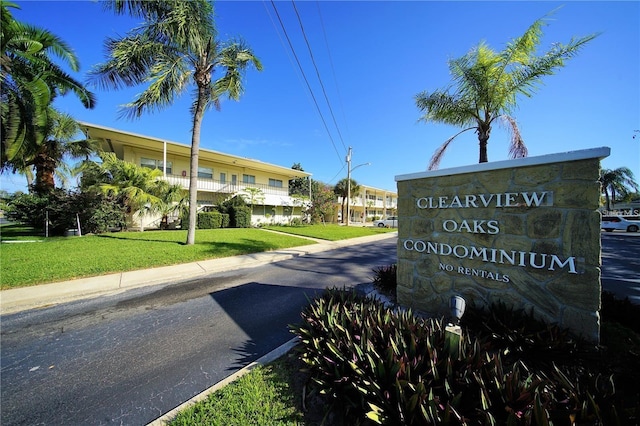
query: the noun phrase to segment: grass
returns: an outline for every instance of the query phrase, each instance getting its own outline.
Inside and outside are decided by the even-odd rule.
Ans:
[[[261,252],[311,244],[315,242],[297,236],[268,232],[258,229],[230,229],[196,230],[196,245],[186,246],[186,231],[161,231],[123,232],[77,237],[46,237],[36,234],[31,228],[15,225],[2,225],[0,229],[0,263],[1,279],[0,290],[134,270]],[[298,228],[290,227],[277,227],[269,228],[291,234],[295,231],[299,235],[318,236],[329,230],[326,239],[336,240],[381,233],[377,228],[359,228],[317,225]]]
[[[301,405],[301,394],[302,384],[295,381],[298,369],[289,358],[285,356],[267,365],[256,367],[249,373],[207,397],[207,399],[192,406],[180,412],[169,424],[174,426],[199,425],[221,425],[228,426],[263,425],[300,425],[305,424],[304,415]]]
[[[351,238],[397,231],[397,229],[356,226],[344,226],[331,224],[329,225],[315,225],[293,226],[267,226],[263,228],[288,233],[290,234],[320,239],[332,241],[341,240],[347,238]]]

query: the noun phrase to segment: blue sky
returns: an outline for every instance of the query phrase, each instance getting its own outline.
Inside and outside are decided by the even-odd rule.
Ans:
[[[347,175],[345,156],[349,145],[353,148],[352,167],[371,162],[354,170],[352,176],[357,182],[387,190],[396,190],[395,176],[424,171],[436,147],[461,129],[448,126],[422,123],[413,97],[421,91],[443,89],[451,82],[446,61],[463,55],[483,40],[495,50],[502,50],[511,39],[520,36],[532,22],[558,8],[545,27],[541,49],[547,51],[554,42],[566,43],[573,37],[602,33],[554,75],[547,77],[533,98],[521,98],[514,115],[531,156],[608,146],[612,155],[601,162],[604,168],[628,167],[640,179],[640,1],[437,2],[433,1],[295,1],[329,104],[329,108],[291,1],[221,1],[216,3],[216,20],[221,40],[242,36],[263,63],[264,71],[248,71],[245,82],[246,92],[239,102],[223,101],[221,111],[208,110],[202,128],[201,147],[289,167],[298,162],[314,179],[333,184]],[[72,46],[80,60],[82,69],[74,76],[83,82],[91,67],[105,60],[102,44],[106,36],[124,35],[137,21],[103,11],[98,3],[87,1],[15,1],[22,9],[12,11],[16,19],[50,30]],[[139,88],[106,92],[93,88],[98,100],[96,109],[86,111],[73,96],[58,99],[56,106],[79,120],[187,144],[191,143],[190,92],[186,92],[171,108],[133,120],[119,118],[118,108],[143,89]],[[478,160],[477,135],[467,131],[451,145],[439,169],[475,164]],[[489,143],[489,161],[507,160],[508,132],[499,126],[493,129]],[[321,117],[294,58],[274,9],[274,3],[322,113]],[[2,190],[24,189],[25,181],[20,175],[2,175]]]

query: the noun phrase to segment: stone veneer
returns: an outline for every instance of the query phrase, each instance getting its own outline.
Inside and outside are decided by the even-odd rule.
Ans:
[[[449,314],[448,302],[452,295],[462,295],[468,303],[486,307],[495,301],[517,309],[533,310],[535,316],[548,322],[556,323],[590,340],[599,341],[599,313],[601,296],[600,267],[599,161],[610,154],[609,148],[594,149],[483,164],[467,167],[397,176],[399,228],[398,246],[397,299],[400,304],[428,314]]]

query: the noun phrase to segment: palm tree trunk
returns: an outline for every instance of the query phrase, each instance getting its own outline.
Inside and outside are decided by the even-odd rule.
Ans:
[[[609,206],[609,210],[613,210],[615,205],[615,191],[614,187],[611,187],[611,195],[610,199],[611,205]]]
[[[191,245],[195,244],[195,232],[197,220],[197,186],[199,150],[201,127],[207,95],[205,88],[198,84],[198,99],[194,113],[191,148],[190,171],[189,194],[189,224],[186,244]]]
[[[488,128],[478,127],[479,153],[479,163],[484,163],[488,162],[488,155],[487,150],[488,140],[490,136],[490,127]]]
[[[38,194],[43,194],[51,192],[55,188],[54,173],[56,164],[48,155],[40,153],[35,159],[36,176],[34,183],[34,191]]]

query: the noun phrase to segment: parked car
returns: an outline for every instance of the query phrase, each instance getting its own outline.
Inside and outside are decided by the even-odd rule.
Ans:
[[[629,232],[638,232],[640,229],[640,220],[637,220],[637,218],[627,218],[620,216],[603,216],[601,220],[601,228],[608,232],[611,232],[615,230],[623,230]]]
[[[397,216],[391,216],[385,219],[377,220],[373,221],[373,225],[379,227],[389,227],[394,228],[398,226],[398,220]]]

